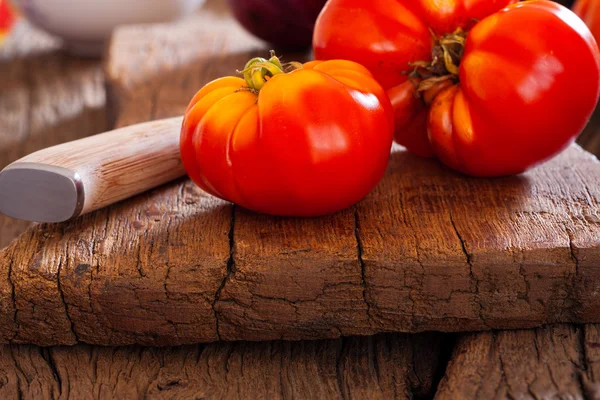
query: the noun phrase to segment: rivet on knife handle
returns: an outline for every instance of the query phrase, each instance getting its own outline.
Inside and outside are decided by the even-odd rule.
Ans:
[[[10,217],[37,222],[61,222],[98,209],[143,192],[185,175],[179,152],[179,139],[182,117],[177,117],[134,125],[41,150],[31,154],[11,164],[0,172],[0,212]]]

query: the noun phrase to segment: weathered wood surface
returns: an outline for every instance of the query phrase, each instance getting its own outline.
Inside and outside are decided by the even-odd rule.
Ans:
[[[440,384],[435,398],[440,400],[453,399],[600,399],[600,325],[590,324],[583,326],[560,325],[531,330],[503,331],[492,333],[466,334],[461,336],[455,348],[445,376]]]
[[[25,345],[0,346],[0,399],[174,399],[282,399],[289,398],[312,399],[394,399],[431,398],[435,390],[434,379],[437,368],[437,351],[440,345],[440,335],[429,334],[415,335],[390,334],[366,338],[346,338],[333,341],[241,343],[224,343],[173,348],[151,348],[133,347],[113,348],[86,346],[42,348]]]
[[[393,152],[388,173],[374,193],[356,207],[328,217],[315,219],[285,219],[254,214],[208,196],[185,179],[66,224],[34,226],[0,254],[0,335],[4,342],[50,345],[76,343],[170,345],[227,340],[317,339],[391,331],[415,332],[427,330],[454,331],[533,327],[552,322],[600,322],[597,292],[600,279],[598,268],[600,235],[598,204],[600,200],[600,163],[575,145],[555,160],[523,176],[492,180],[469,179],[451,172],[434,161],[419,159],[399,150]],[[105,69],[117,99],[121,125],[180,114],[195,91],[206,81],[239,69],[249,57],[267,50],[233,23],[225,12],[209,12],[175,25],[124,28],[115,35]]]
[[[104,131],[107,127],[105,104],[106,94],[101,61],[75,59],[65,54],[60,50],[59,43],[48,36],[32,28],[26,23],[20,22],[0,47],[0,169],[19,158],[39,149]],[[14,220],[0,215],[0,249],[6,246],[29,226],[28,222]]]

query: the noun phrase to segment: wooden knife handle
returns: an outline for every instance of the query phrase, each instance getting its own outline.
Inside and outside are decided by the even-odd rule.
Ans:
[[[93,211],[150,189],[185,175],[179,151],[179,139],[182,117],[178,117],[134,125],[48,148],[31,154],[11,164],[0,173],[0,212],[16,218],[42,222],[60,222]]]

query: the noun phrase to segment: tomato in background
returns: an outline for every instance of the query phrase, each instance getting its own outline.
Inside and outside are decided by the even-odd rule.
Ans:
[[[573,7],[574,12],[583,20],[590,29],[595,38],[597,42],[600,42],[600,1],[596,0],[577,0]]]
[[[258,58],[250,61],[244,70],[244,78],[227,77],[211,82],[199,91],[191,101],[185,115],[181,133],[181,154],[185,169],[192,180],[208,193],[258,212],[284,216],[317,216],[337,212],[358,202],[376,186],[385,172],[393,140],[393,126],[391,106],[385,92],[364,67],[349,61],[336,61],[282,64],[274,55],[270,60]]]
[[[15,15],[14,11],[11,6],[8,2],[8,0],[0,0],[0,44],[6,35],[12,27],[15,21]]]
[[[367,3],[360,0],[330,0],[318,19],[313,42],[316,57],[320,59],[347,58],[366,65],[387,91],[394,107],[396,127],[395,140],[420,156],[436,156],[447,165],[466,174],[477,176],[501,176],[521,173],[556,155],[573,142],[586,125],[599,98],[600,57],[596,43],[586,25],[564,6],[545,0],[535,0],[518,3],[508,0],[450,0],[443,2],[432,0],[379,0]]]

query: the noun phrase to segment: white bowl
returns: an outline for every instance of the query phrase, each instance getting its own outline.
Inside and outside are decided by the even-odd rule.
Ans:
[[[21,10],[30,22],[45,31],[62,38],[71,51],[84,55],[98,55],[102,52],[106,41],[117,26],[127,24],[165,22],[176,20],[189,14],[203,4],[205,0],[12,0]]]

